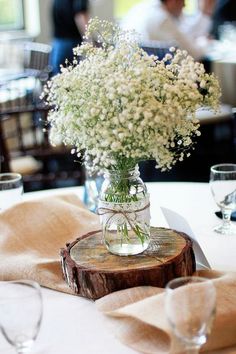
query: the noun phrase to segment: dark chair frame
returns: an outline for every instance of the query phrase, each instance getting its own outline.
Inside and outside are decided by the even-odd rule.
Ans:
[[[84,184],[85,174],[81,161],[77,164],[73,161],[73,158],[70,152],[70,148],[63,145],[54,148],[49,141],[49,129],[46,125],[49,108],[43,105],[38,106],[16,107],[0,112],[0,152],[1,172],[11,172],[11,159],[20,156],[33,156],[34,158],[42,163],[42,169],[36,173],[23,175],[23,178],[25,190],[33,190],[33,185],[36,182],[41,185],[37,189],[47,189],[57,187],[57,182],[61,182],[60,186],[63,186],[63,181],[66,185],[66,180],[71,179],[75,180],[73,185],[80,185]],[[59,168],[55,170],[49,166],[53,158],[57,161],[64,161],[67,159],[71,159],[71,164],[66,168],[59,164]],[[30,125],[26,127],[22,127],[21,122],[21,118],[22,114],[30,114]],[[15,130],[9,132],[5,132],[4,125],[6,121],[10,121],[14,122]],[[29,145],[25,143],[24,138],[26,133],[30,133],[33,139],[33,143]],[[9,139],[16,139],[17,143],[17,147],[11,148],[8,145]],[[40,139],[38,139],[38,132],[40,132]]]

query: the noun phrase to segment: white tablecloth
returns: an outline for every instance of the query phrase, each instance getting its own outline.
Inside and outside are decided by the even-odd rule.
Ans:
[[[104,322],[102,315],[97,311],[93,302],[86,299],[57,292],[47,289],[43,289],[44,305],[44,313],[42,325],[39,335],[31,353],[44,354],[131,354],[136,352],[121,344],[115,337]],[[236,271],[236,236],[222,236],[218,235],[212,231],[213,226],[220,222],[213,212],[217,209],[212,197],[207,183],[186,183],[158,182],[156,183],[147,183],[151,198],[151,213],[153,226],[167,226],[166,222],[160,209],[161,206],[174,210],[186,218],[191,226],[213,269],[224,270],[231,270]],[[82,187],[38,192],[25,194],[24,198],[29,199],[53,194],[66,193],[73,191],[82,197],[83,193]],[[0,340],[0,353],[9,354],[15,352],[1,335]],[[229,352],[224,351],[225,354]]]

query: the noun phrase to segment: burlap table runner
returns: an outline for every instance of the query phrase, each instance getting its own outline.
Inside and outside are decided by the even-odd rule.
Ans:
[[[164,305],[164,289],[149,287],[138,287],[136,288],[128,289],[108,295],[96,301],[97,308],[105,314],[109,325],[118,338],[125,344],[140,352],[152,354],[161,353],[184,353],[183,349],[180,344],[171,336],[171,332],[165,316]],[[236,348],[231,348],[226,351],[220,351],[220,349],[232,346],[236,344],[236,273],[229,273],[225,274],[212,271],[199,271],[198,274],[205,277],[212,278],[217,290],[217,312],[212,331],[207,343],[202,349],[204,351],[214,351],[214,353],[236,353]]]
[[[88,211],[84,206],[76,195],[67,195],[65,196],[55,196],[24,202],[14,206],[0,213],[0,280],[29,279],[37,281],[40,285],[63,292],[72,293],[68,286],[63,279],[59,256],[60,248],[64,247],[66,243],[74,240],[81,235],[91,231],[100,229],[98,216]]]

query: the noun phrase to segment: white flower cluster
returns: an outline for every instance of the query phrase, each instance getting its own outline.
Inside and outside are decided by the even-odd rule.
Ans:
[[[157,57],[148,55],[137,45],[132,32],[122,32],[117,26],[113,27],[109,22],[91,19],[87,31],[87,35],[82,45],[74,49],[75,57],[74,62],[66,67],[61,67],[61,73],[50,80],[45,88],[43,96],[47,103],[53,107],[49,115],[49,119],[51,126],[50,134],[52,143],[56,144],[61,141],[65,144],[75,147],[74,151],[79,155],[82,150],[86,161],[92,161],[92,169],[125,169],[134,167],[139,160],[155,159],[159,168],[168,169],[179,160],[189,154],[190,147],[196,136],[200,134],[198,130],[199,125],[194,116],[197,109],[203,106],[208,106],[217,110],[220,91],[218,83],[214,76],[205,73],[203,65],[195,62],[185,51],[170,49],[170,53],[161,62]],[[96,46],[91,41],[92,35],[96,40]],[[77,62],[77,56],[83,59]]]

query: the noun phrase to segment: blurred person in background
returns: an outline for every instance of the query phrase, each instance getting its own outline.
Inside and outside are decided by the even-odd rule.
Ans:
[[[174,42],[179,48],[184,49],[197,60],[201,60],[207,54],[208,40],[208,36],[212,22],[211,18],[215,4],[215,0],[198,0],[198,12],[192,16],[184,16],[183,11],[185,0],[144,0],[144,1],[132,8],[127,15],[121,22],[121,27],[124,29],[133,29],[141,35],[141,42],[151,41]]]
[[[72,49],[82,42],[82,38],[84,34],[86,25],[88,23],[89,15],[89,7],[88,0],[54,0],[52,6],[53,39],[52,46],[52,52],[50,60],[50,64],[52,67],[52,76],[60,72],[60,65],[65,63],[66,58],[71,63],[73,60],[73,51]]]

